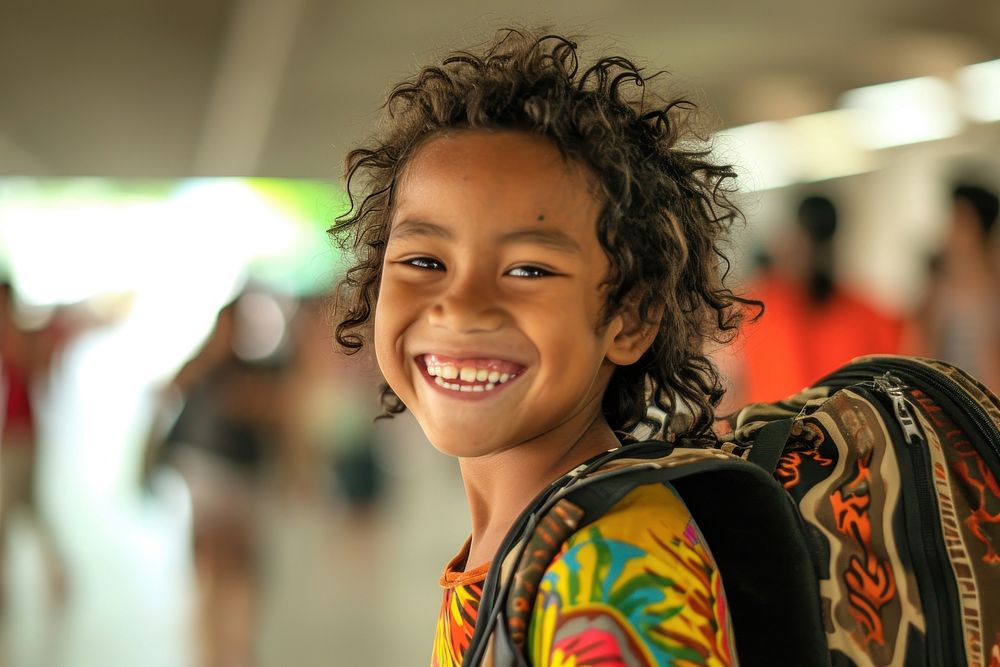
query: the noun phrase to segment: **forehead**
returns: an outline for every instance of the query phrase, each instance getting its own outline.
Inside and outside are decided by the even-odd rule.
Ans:
[[[427,140],[412,157],[401,175],[396,192],[396,219],[414,207],[487,209],[518,218],[532,216],[543,221],[561,212],[574,218],[595,216],[599,206],[593,175],[580,161],[565,157],[549,139],[518,131],[459,130],[435,136]]]
[[[530,160],[533,167],[565,172],[571,165],[552,141],[544,137],[519,130],[501,129],[461,129],[444,131],[425,139],[411,161],[411,167],[428,168],[443,158],[452,163],[461,163],[467,166],[472,163],[487,163],[500,166]]]

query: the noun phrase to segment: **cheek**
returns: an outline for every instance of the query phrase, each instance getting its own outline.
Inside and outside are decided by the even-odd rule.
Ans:
[[[398,392],[406,382],[407,372],[407,361],[404,354],[403,346],[406,333],[410,326],[418,315],[420,308],[419,304],[408,291],[392,281],[383,281],[374,309],[372,318],[373,328],[372,334],[375,359],[385,380]]]
[[[580,303],[576,308],[549,308],[538,314],[531,324],[526,326],[532,329],[532,337],[540,347],[545,349],[541,352],[548,357],[549,361],[573,371],[586,367],[593,361],[593,357],[602,355],[605,345],[606,331],[601,327],[597,317],[592,314],[585,304]]]
[[[373,319],[373,338],[375,357],[382,374],[388,379],[393,373],[393,367],[395,343],[396,336],[391,315],[393,311],[391,304],[380,298],[376,304]]]

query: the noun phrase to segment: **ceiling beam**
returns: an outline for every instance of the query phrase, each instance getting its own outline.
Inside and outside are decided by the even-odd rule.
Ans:
[[[304,0],[235,0],[228,31],[221,49],[212,89],[209,95],[204,121],[193,164],[193,173],[202,176],[248,176],[257,174],[261,155],[266,142],[298,28]]]

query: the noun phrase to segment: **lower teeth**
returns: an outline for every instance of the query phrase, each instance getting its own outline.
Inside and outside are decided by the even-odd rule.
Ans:
[[[474,385],[464,385],[456,383],[452,383],[445,381],[441,376],[435,376],[434,380],[436,384],[450,390],[464,392],[474,392],[491,391],[497,386],[493,383],[487,383],[483,385],[478,384]]]

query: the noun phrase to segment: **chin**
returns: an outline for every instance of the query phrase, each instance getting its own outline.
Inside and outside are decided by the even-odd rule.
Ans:
[[[481,456],[486,453],[480,442],[476,442],[471,438],[438,437],[433,434],[427,434],[429,440],[434,448],[443,454],[457,458],[471,458]]]
[[[464,435],[457,435],[453,433],[441,434],[425,430],[425,434],[434,448],[445,455],[457,458],[476,458],[496,453],[505,449],[501,445],[484,441],[474,436]]]

